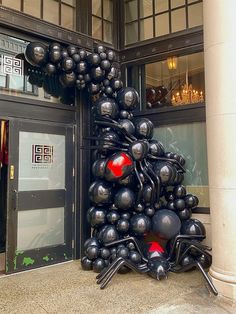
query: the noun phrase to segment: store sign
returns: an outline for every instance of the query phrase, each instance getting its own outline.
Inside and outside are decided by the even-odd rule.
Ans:
[[[45,145],[40,145],[36,144],[38,145],[32,145],[32,163],[37,164],[49,164],[53,163],[53,146]]]
[[[24,62],[23,60],[16,58],[12,56],[6,55],[1,55],[1,71],[3,74],[10,75],[23,76]]]

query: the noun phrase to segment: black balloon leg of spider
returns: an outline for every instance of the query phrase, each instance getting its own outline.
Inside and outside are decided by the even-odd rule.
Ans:
[[[124,259],[121,257],[117,257],[119,258],[115,258],[110,265],[102,270],[96,277],[97,281],[97,284],[101,284],[100,283],[114,267],[116,267],[117,263],[118,265],[120,261]]]
[[[155,185],[153,181],[143,166],[141,161],[139,161],[140,168],[144,175],[149,181],[151,185],[152,189],[151,196],[151,206],[153,206],[155,200],[155,196],[156,190]]]
[[[104,289],[111,280],[113,277],[119,270],[122,266],[125,266],[130,269],[139,273],[143,273],[148,272],[148,268],[140,270],[136,265],[129,261],[121,257],[117,258],[117,263],[115,259],[111,265],[112,266],[108,268],[107,271],[97,282],[99,284],[101,283],[100,289]]]
[[[211,249],[209,247],[205,246],[198,242],[194,240],[190,240],[184,239],[180,241],[179,242],[176,249],[176,254],[175,261],[173,264],[173,266],[175,266],[179,264],[183,258],[191,249],[195,249],[196,250],[202,254],[206,255],[207,258],[211,259],[211,255],[205,250]],[[185,249],[186,244],[188,246],[183,252],[182,248],[184,247]]]
[[[162,161],[167,161],[171,163],[176,164],[183,173],[185,173],[186,172],[182,165],[177,161],[177,160],[164,157],[157,157],[150,154],[148,154],[148,156],[150,159]]]
[[[94,122],[95,124],[109,127],[114,128],[122,133],[128,142],[129,141],[131,144],[134,140],[135,141],[138,139],[133,135],[131,134],[123,127],[116,121],[107,117],[101,117],[103,118],[99,118],[99,120],[95,120]]]
[[[144,159],[144,163],[147,168],[148,171],[150,175],[150,177],[151,175],[156,184],[156,196],[155,200],[158,204],[160,197],[160,189],[161,185],[159,177],[155,174],[152,168],[148,163],[146,160],[147,159]]]
[[[139,182],[139,187],[138,194],[136,202],[138,204],[140,204],[143,193],[143,184],[141,180],[140,176],[137,169],[137,164],[135,160],[134,162],[134,170],[137,178]]]
[[[103,245],[108,248],[116,245],[121,244],[128,242],[132,242],[135,246],[136,249],[140,255],[143,261],[148,262],[148,260],[144,255],[142,251],[141,245],[140,244],[136,238],[134,237],[126,237],[128,238],[120,239]]]
[[[201,235],[180,235],[180,234],[176,236],[174,240],[173,244],[168,255],[168,260],[171,261],[178,246],[180,241],[184,239],[192,240],[194,240],[192,239],[201,241],[205,239],[205,236]]]
[[[129,145],[130,144],[123,142],[113,139],[108,139],[94,136],[92,137],[84,137],[84,139],[91,140],[101,141],[104,142],[118,144],[121,146],[127,147],[128,149]]]
[[[201,272],[208,284],[210,288],[213,293],[213,294],[217,296],[218,294],[218,292],[211,280],[210,278],[200,263],[201,262],[195,261],[196,263],[196,265]]]

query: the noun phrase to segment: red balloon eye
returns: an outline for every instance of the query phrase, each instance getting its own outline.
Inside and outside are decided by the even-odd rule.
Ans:
[[[124,177],[122,176],[126,174],[126,167],[131,166],[133,166],[133,162],[131,158],[128,154],[122,152],[116,155],[115,158],[109,160],[107,164],[107,169],[115,178],[119,178]]]

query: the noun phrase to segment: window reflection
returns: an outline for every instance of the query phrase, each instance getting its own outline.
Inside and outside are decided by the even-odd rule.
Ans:
[[[146,95],[146,109],[158,108],[164,106],[171,106],[186,105],[196,103],[204,102],[204,67],[203,52],[179,57],[171,57],[166,60],[145,65],[145,81],[146,85],[145,89]]]

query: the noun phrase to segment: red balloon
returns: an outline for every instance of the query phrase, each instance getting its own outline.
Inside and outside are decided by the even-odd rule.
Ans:
[[[106,166],[105,173],[105,179],[109,181],[113,181],[114,182],[126,177],[127,176],[133,171],[134,166],[132,158],[127,154],[123,152],[118,152],[111,156],[112,157],[108,159]]]

